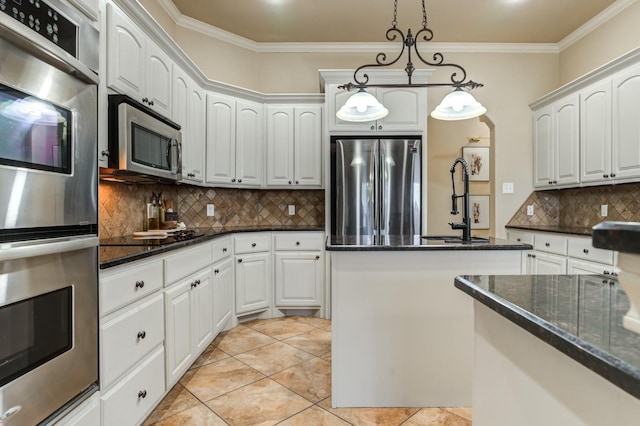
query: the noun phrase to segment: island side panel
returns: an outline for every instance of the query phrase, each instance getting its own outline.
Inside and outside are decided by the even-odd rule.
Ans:
[[[479,302],[474,301],[475,319],[475,343],[473,417],[473,426],[553,425],[572,426],[605,425],[628,426],[637,425],[640,414],[640,401],[603,378]]]
[[[331,252],[332,332],[332,406],[337,407],[427,407],[470,406],[472,401],[473,322],[472,300],[453,286],[456,275],[473,274],[520,274],[521,251],[375,251]]]

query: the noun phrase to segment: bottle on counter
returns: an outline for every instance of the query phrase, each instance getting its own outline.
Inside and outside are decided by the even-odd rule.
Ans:
[[[158,202],[158,213],[159,225],[161,226],[165,221],[165,205],[163,197],[162,199],[162,194],[160,191],[157,198]]]
[[[152,192],[150,203],[147,204],[147,230],[155,230],[159,229],[159,218],[158,199],[156,193]]]

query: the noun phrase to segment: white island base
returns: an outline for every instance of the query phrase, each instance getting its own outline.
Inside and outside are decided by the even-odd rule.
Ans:
[[[453,286],[456,275],[481,275],[520,274],[521,250],[472,250],[398,251],[331,251],[332,331],[332,407],[441,407],[472,406],[473,346],[473,307],[471,298]]]
[[[476,337],[475,341],[476,351],[473,410],[473,426],[588,426],[614,425],[619,426],[636,426],[640,424],[640,401],[602,377],[484,305],[474,301]]]

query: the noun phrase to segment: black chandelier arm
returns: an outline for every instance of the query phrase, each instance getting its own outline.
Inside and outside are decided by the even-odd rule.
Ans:
[[[402,48],[397,57],[392,60],[387,62],[387,54],[383,52],[378,53],[376,56],[376,64],[366,64],[359,67],[354,71],[354,81],[359,85],[365,85],[369,82],[369,77],[365,72],[362,76],[362,80],[358,79],[358,74],[362,69],[374,67],[381,67],[390,66],[396,63],[404,54],[406,45],[404,33],[400,30],[394,27],[387,29],[386,38],[391,41],[395,40],[399,36],[402,40]]]
[[[414,50],[418,58],[426,65],[440,67],[451,67],[459,69],[462,74],[460,78],[457,78],[458,72],[453,72],[450,77],[452,84],[458,84],[462,83],[466,80],[467,76],[466,70],[461,66],[456,64],[444,62],[444,55],[439,52],[433,53],[433,61],[426,60],[419,52],[417,42],[414,46]],[[432,39],[433,34],[431,30],[425,27],[423,27],[416,35],[416,41],[421,35],[424,40],[428,41]]]

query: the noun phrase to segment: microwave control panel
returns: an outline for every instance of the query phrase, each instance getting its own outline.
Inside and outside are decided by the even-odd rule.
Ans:
[[[0,0],[0,11],[11,17],[19,22],[47,39],[74,57],[77,57],[77,25],[66,17],[60,12],[42,0]]]

